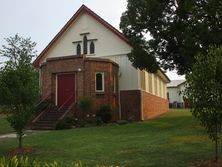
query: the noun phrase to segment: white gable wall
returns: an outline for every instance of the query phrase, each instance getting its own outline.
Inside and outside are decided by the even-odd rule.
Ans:
[[[119,64],[119,90],[132,90],[139,89],[138,78],[138,74],[139,76],[138,70],[132,67],[131,63],[128,59],[127,54],[131,52],[131,48],[126,42],[121,39],[115,34],[98,22],[91,16],[87,14],[83,14],[79,16],[63,35],[54,45],[54,47],[49,50],[44,59],[43,62],[45,62],[47,58],[59,57],[64,56],[76,55],[76,49],[77,43],[71,43],[77,41],[82,41],[83,37],[82,33],[91,33],[87,35],[88,40],[91,39],[98,39],[94,41],[95,47],[95,54],[91,55],[89,54],[89,50],[90,42],[88,42],[88,56],[93,57],[101,57],[110,59],[118,64]],[[82,52],[83,54],[83,43],[80,43]]]
[[[178,87],[169,87],[167,88],[169,95],[169,102],[172,103],[176,102],[181,103],[181,100],[179,99],[181,99],[179,95],[179,91]]]
[[[173,87],[169,87],[167,88],[169,95],[169,102],[172,103],[176,102],[181,103],[183,103],[184,102],[183,97],[184,96],[183,92],[185,89],[184,84],[179,85],[181,86]]]
[[[76,49],[77,43],[74,44],[71,42],[76,41],[82,41],[84,36],[79,34],[83,33],[91,33],[86,37],[89,39],[99,39],[96,41],[94,41],[95,45],[95,55],[96,57],[100,57],[114,55],[126,54],[130,52],[131,48],[127,43],[122,40],[115,34],[101,24],[89,15],[84,13],[78,17],[63,35],[56,43],[53,48],[50,49],[46,55],[46,58],[58,57],[65,56],[76,55]],[[83,54],[83,46],[81,42],[81,49]],[[90,42],[88,42],[88,54],[89,52],[89,48]],[[45,61],[46,59],[42,60]]]

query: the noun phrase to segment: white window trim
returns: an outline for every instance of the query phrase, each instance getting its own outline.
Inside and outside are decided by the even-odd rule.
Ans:
[[[96,72],[95,75],[95,92],[101,93],[105,92],[104,79],[104,72]],[[102,90],[97,90],[96,87],[97,89],[97,84],[96,80],[97,82],[96,77],[97,74],[102,74]]]

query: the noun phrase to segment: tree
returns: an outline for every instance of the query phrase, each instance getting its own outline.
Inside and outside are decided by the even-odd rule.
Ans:
[[[220,134],[222,129],[222,47],[217,48],[212,48],[208,51],[206,56],[202,55],[196,56],[196,60],[192,68],[192,72],[187,77],[187,84],[185,94],[192,106],[191,111],[194,116],[198,119],[205,128],[208,134],[210,139],[215,143],[215,160],[218,161],[218,143],[220,138]]]
[[[170,70],[177,69],[179,74],[186,74],[191,71],[192,63],[195,62],[194,56],[198,53],[205,54],[210,45],[218,46],[222,44],[222,0],[197,0],[193,1],[189,0],[128,0],[127,10],[122,14],[120,26],[124,34],[128,37],[133,49],[131,54],[129,54],[129,58],[133,63],[134,66],[140,69],[144,69],[151,72],[158,70],[158,66]],[[147,39],[150,34],[151,39]]]
[[[0,105],[4,105],[7,109],[8,113],[7,115],[7,119],[12,127],[14,128],[18,136],[19,142],[19,148],[23,147],[22,146],[22,138],[24,134],[24,130],[29,122],[34,111],[34,107],[38,96],[38,79],[35,71],[31,63],[33,56],[35,56],[35,52],[34,48],[36,45],[36,43],[31,41],[30,38],[24,38],[17,35],[13,37],[6,38],[7,46],[3,45],[0,51],[0,56],[6,57],[7,61],[5,62],[5,66],[2,67],[0,71]]]

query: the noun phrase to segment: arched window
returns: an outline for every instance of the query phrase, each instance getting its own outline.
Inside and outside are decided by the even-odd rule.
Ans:
[[[95,53],[95,49],[94,42],[91,42],[90,45],[90,54],[94,54]]]
[[[81,45],[79,44],[77,44],[76,51],[77,55],[81,55]]]
[[[87,38],[88,37],[84,36],[83,41],[83,53],[86,54],[87,54]]]
[[[104,72],[97,72],[95,76],[95,91],[98,92],[104,92]]]

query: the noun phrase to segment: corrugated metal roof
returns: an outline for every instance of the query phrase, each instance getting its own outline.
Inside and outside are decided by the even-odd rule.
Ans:
[[[187,80],[171,80],[171,82],[167,84],[167,87],[176,87],[186,81]]]

